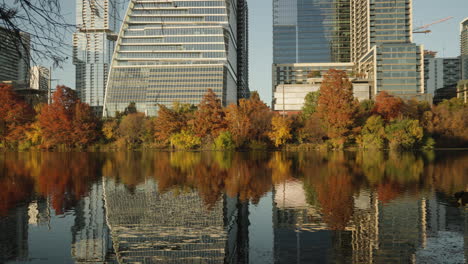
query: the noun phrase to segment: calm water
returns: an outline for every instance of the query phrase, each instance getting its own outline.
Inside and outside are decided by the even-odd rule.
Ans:
[[[455,193],[468,190],[468,151],[437,151],[424,153],[363,152],[299,153],[260,152],[242,153],[209,152],[201,153],[176,152],[172,153],[147,152],[95,153],[0,153],[0,263],[464,263],[468,258],[468,218],[467,193],[460,201],[453,197]]]

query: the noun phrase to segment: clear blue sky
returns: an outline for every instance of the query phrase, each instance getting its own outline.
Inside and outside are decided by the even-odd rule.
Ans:
[[[445,22],[431,27],[432,34],[415,34],[415,42],[424,45],[425,49],[437,51],[439,57],[453,57],[458,56],[460,51],[459,42],[459,26],[461,21],[468,16],[468,0],[413,0],[413,9],[414,17],[413,22],[415,27],[430,23],[446,17],[453,16],[454,18]],[[272,53],[272,0],[248,0],[250,9],[249,13],[250,31],[250,89],[259,91],[261,98],[268,103],[271,101],[271,75]],[[75,68],[71,63],[71,57],[68,63],[63,66],[63,70],[56,69],[53,74],[53,78],[60,79],[60,83],[75,88],[74,72]],[[63,8],[72,23],[75,17],[75,1],[64,1]],[[72,36],[69,36],[71,44]]]

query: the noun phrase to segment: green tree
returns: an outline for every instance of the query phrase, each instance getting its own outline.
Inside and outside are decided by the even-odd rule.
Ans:
[[[374,115],[368,118],[365,125],[361,131],[361,135],[358,138],[358,143],[364,148],[371,148],[380,149],[384,147],[385,141],[385,134],[384,121],[380,116]]]
[[[304,101],[304,105],[302,108],[302,112],[304,119],[308,119],[312,114],[316,112],[318,103],[318,100],[320,96],[320,92],[318,91],[314,92],[309,92],[306,96]]]
[[[220,133],[220,134],[214,141],[214,145],[215,149],[220,150],[230,150],[235,148],[235,144],[232,136],[230,132],[228,131],[227,131]]]
[[[409,149],[416,148],[422,144],[424,136],[424,130],[420,125],[418,120],[403,119],[401,120],[396,120],[386,126],[385,130],[386,136],[389,142],[390,149]]]
[[[191,132],[186,130],[182,130],[181,132],[171,135],[170,141],[171,145],[177,149],[185,150],[194,149],[202,144],[201,143],[201,138]]]

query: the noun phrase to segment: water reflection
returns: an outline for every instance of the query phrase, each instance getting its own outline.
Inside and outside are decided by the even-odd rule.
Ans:
[[[468,258],[468,211],[454,196],[455,192],[468,191],[468,151],[441,151],[424,153],[375,152],[314,152],[282,153],[252,152],[246,153],[224,152],[170,152],[64,153],[5,153],[0,155],[0,263],[11,261],[41,263],[86,262],[105,263],[381,263],[437,262],[444,253],[450,252],[450,261],[462,263]],[[41,242],[46,240],[63,248],[58,250]]]

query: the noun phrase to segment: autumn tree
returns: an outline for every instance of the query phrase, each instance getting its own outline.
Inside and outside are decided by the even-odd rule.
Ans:
[[[402,114],[404,103],[402,99],[398,97],[391,95],[385,91],[383,91],[378,94],[376,98],[374,107],[372,111],[375,114],[382,116],[384,120],[389,121],[394,119],[398,117]]]
[[[440,146],[447,147],[453,146],[456,147],[461,147],[468,146],[468,135],[466,132],[468,129],[468,105],[464,104],[462,100],[455,98],[450,100],[446,100],[433,108],[430,122],[432,127],[429,132],[433,133]]]
[[[17,140],[24,134],[24,130],[26,126],[32,122],[34,118],[34,110],[23,100],[14,92],[12,86],[8,85],[0,84],[0,140],[4,142],[7,138],[11,140]]]
[[[272,119],[272,131],[268,134],[269,138],[273,141],[276,147],[278,147],[284,144],[289,140],[292,138],[291,130],[292,120],[289,118],[278,115],[274,115]]]
[[[133,146],[137,145],[143,141],[142,139],[144,135],[145,131],[145,121],[146,117],[145,117],[144,113],[132,113],[134,114],[129,114],[124,117],[120,123],[118,131],[120,136],[128,145]]]
[[[188,128],[188,122],[192,119],[195,108],[191,105],[176,103],[174,103],[172,109],[171,109],[164,105],[159,105],[159,109],[158,114],[154,122],[155,128],[155,133],[154,133],[156,140],[166,143],[168,143],[169,139],[173,134],[178,133],[185,129],[186,131]]]
[[[220,132],[226,129],[227,126],[224,117],[226,116],[221,104],[221,101],[211,89],[209,89],[205,95],[199,105],[198,110],[195,114],[194,118],[191,123],[194,131],[196,135],[203,138],[208,136],[214,138],[218,136]]]
[[[358,143],[364,148],[372,148],[379,149],[384,147],[385,141],[385,131],[383,119],[379,115],[374,115],[368,118],[361,132],[361,134],[358,138]]]
[[[357,110],[357,102],[354,98],[352,89],[352,85],[347,76],[345,71],[330,69],[324,77],[323,81],[320,88],[320,95],[318,101],[317,112],[323,123],[330,138],[336,141],[336,143],[340,145],[344,144],[346,136],[348,135],[355,122]]]
[[[38,115],[38,122],[43,135],[44,143],[49,147],[60,145],[73,146],[87,145],[96,139],[97,135],[97,121],[89,105],[81,102],[78,98],[75,91],[65,86],[58,86],[57,91],[53,94],[52,103],[44,107]]]

